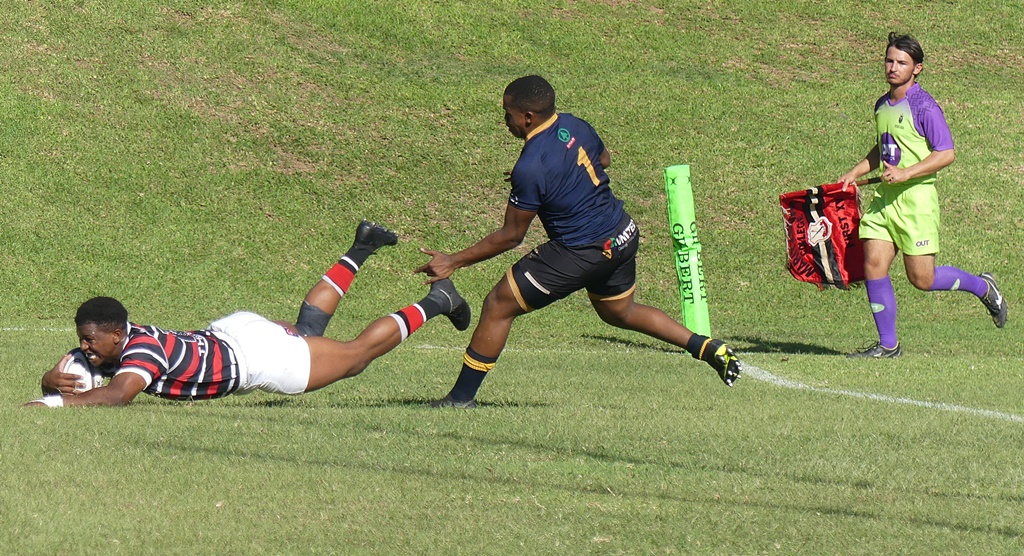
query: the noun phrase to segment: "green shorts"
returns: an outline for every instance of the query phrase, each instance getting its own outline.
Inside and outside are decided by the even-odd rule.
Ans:
[[[875,239],[891,242],[907,255],[926,255],[939,253],[939,225],[940,221],[938,197],[934,184],[898,185],[883,184],[876,188],[872,201],[862,217],[859,228],[859,236],[862,240]]]

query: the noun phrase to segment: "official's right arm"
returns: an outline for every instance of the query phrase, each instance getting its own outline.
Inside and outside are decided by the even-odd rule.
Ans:
[[[862,176],[878,168],[880,164],[880,152],[877,143],[874,148],[859,162],[849,171],[838,179],[838,183],[843,183],[843,190],[845,191],[847,186],[855,182]]]

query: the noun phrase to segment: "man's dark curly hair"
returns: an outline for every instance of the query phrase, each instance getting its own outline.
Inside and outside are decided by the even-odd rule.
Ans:
[[[510,106],[521,112],[532,112],[541,116],[547,116],[555,113],[555,92],[552,86],[542,77],[535,75],[529,75],[514,80],[505,89],[504,96],[510,97]]]
[[[116,299],[109,297],[95,297],[85,302],[78,308],[75,318],[76,327],[91,323],[104,330],[111,331],[124,328],[128,320],[128,313],[124,306]]]

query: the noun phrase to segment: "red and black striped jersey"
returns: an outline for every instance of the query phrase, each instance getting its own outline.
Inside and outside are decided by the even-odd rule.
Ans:
[[[208,330],[186,332],[160,329],[154,326],[142,326],[131,324],[117,372],[134,372],[147,380],[148,384],[144,391],[155,396],[176,400],[200,400],[221,397],[232,393],[239,387],[240,373],[238,362],[232,348]]]

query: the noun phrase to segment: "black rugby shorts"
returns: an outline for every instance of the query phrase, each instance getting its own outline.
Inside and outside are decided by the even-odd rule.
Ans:
[[[631,218],[627,215],[617,228],[614,235],[592,244],[577,247],[568,247],[556,241],[549,241],[539,246],[521,259],[508,270],[506,276],[521,307],[527,312],[542,308],[581,289],[586,289],[593,299],[613,298],[631,291],[635,284],[635,258],[639,245],[639,229]]]

